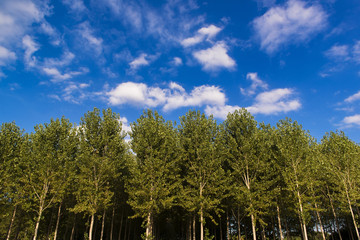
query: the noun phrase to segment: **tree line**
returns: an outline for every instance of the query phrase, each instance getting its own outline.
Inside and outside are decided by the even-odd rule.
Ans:
[[[297,122],[288,118],[281,120],[275,126],[259,123],[244,108],[228,114],[226,120],[219,124],[211,116],[207,117],[199,111],[190,111],[179,118],[179,123],[167,121],[156,111],[146,110],[131,126],[130,141],[126,141],[119,115],[110,109],[102,110],[95,108],[83,115],[78,126],[72,124],[65,117],[35,126],[33,132],[27,134],[14,123],[2,123],[0,132],[0,239],[87,239],[91,240],[170,239],[199,240],[210,239],[263,239],[356,239],[360,240],[358,226],[360,218],[360,146],[339,131],[327,133],[319,143]]]

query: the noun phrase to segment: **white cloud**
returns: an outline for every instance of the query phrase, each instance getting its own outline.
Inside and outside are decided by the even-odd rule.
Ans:
[[[355,114],[357,115],[349,116],[345,117],[342,122],[343,122],[344,125],[345,123],[345,127],[351,127],[355,126],[353,125],[360,126],[360,114]]]
[[[222,28],[217,27],[214,25],[209,25],[211,26],[200,28],[195,36],[184,39],[181,41],[181,45],[185,47],[189,47],[197,44],[207,39],[209,40],[216,36],[222,29]]]
[[[181,66],[183,63],[182,59],[178,57],[174,57],[171,63],[172,65],[177,66]]]
[[[270,8],[265,14],[255,19],[252,23],[256,33],[256,37],[260,40],[261,48],[270,54],[276,52],[280,48],[287,45],[306,41],[325,28],[327,24],[327,15],[320,5],[316,4],[311,5],[299,0],[290,0],[284,5]]]
[[[85,6],[83,1],[81,0],[62,0],[63,4],[67,6],[73,11],[77,13],[81,13],[87,10],[86,6]]]
[[[16,54],[14,52],[10,51],[6,48],[0,45],[0,66],[4,66],[9,62],[16,60]]]
[[[202,35],[198,35],[193,37],[187,38],[181,41],[181,45],[185,47],[187,47],[195,45],[203,41],[203,39],[204,39]]]
[[[240,109],[240,107],[239,106],[221,105],[219,106],[206,106],[205,111],[206,115],[212,115],[216,118],[222,119],[226,119],[226,118],[228,114],[233,112],[238,109]]]
[[[352,49],[353,60],[357,63],[359,63],[360,65],[360,41],[357,41],[354,45]]]
[[[170,89],[177,90],[181,92],[185,92],[185,89],[180,85],[174,82],[170,82],[169,87]]]
[[[247,107],[247,110],[253,114],[266,114],[264,115],[276,114],[282,112],[287,112],[296,110],[300,108],[301,104],[299,100],[293,98],[294,92],[292,89],[286,88],[280,88],[258,94],[255,99],[255,103],[251,106]]]
[[[50,76],[57,80],[65,80],[71,78],[71,75],[66,73],[67,74],[61,74],[58,69],[54,68],[45,68],[47,67],[43,68],[43,70],[45,74]]]
[[[100,55],[103,51],[103,39],[100,37],[96,37],[94,31],[90,25],[89,22],[85,22],[79,25],[78,32],[84,42],[82,43],[92,48],[95,51],[96,55]]]
[[[216,71],[220,69],[221,68],[225,68],[230,70],[234,68],[236,65],[235,61],[227,54],[228,49],[227,45],[223,42],[217,42],[214,46],[205,50],[195,51],[193,55],[199,62],[203,67],[204,71]]]
[[[169,84],[169,88],[149,87],[143,83],[126,82],[119,84],[115,89],[109,90],[106,94],[109,98],[108,100],[110,104],[115,105],[129,104],[150,107],[155,107],[162,106],[163,110],[167,111],[183,107],[213,105],[225,105],[226,98],[221,88],[214,86],[203,85],[194,88],[190,93],[186,93],[182,86],[173,82]]]
[[[131,132],[131,128],[129,124],[128,119],[125,117],[120,117],[120,121],[122,124],[122,130],[126,133]]]
[[[163,106],[163,110],[166,111],[176,109],[182,107],[202,106],[207,105],[225,105],[226,97],[222,90],[218,87],[214,86],[203,85],[194,88],[189,94],[185,93],[177,93],[179,92],[170,93],[167,97],[165,105]]]
[[[340,61],[346,61],[350,59],[349,56],[349,46],[347,45],[335,45],[330,48],[330,49],[325,52],[325,56],[326,56],[329,58]]]
[[[129,63],[130,67],[133,69],[137,69],[142,66],[146,66],[150,64],[149,60],[145,59],[149,56],[148,55],[144,53],[142,54]]]
[[[31,37],[29,35],[25,35],[22,40],[23,46],[25,49],[24,60],[27,65],[27,66],[32,67],[36,66],[36,61],[37,61],[35,56],[33,56],[33,52],[34,54],[38,49],[39,51],[39,45],[33,41]]]
[[[44,61],[44,66],[49,67],[61,67],[69,65],[73,60],[74,60],[75,56],[74,54],[68,51],[65,51],[60,58],[45,58]]]
[[[350,103],[356,101],[360,99],[360,91],[352,95],[345,99],[345,103],[346,102]]]
[[[85,93],[84,89],[88,88],[91,85],[87,83],[82,83],[68,82],[66,87],[63,90],[62,98],[66,101],[78,104],[83,100],[89,97],[89,95]]]
[[[248,95],[250,96],[255,94],[257,89],[259,88],[264,89],[266,90],[268,87],[267,83],[266,83],[259,78],[257,73],[256,72],[254,73],[248,73],[246,77],[247,79],[252,81],[252,83],[250,87],[248,89],[240,88],[242,94],[244,95]]]
[[[44,20],[45,11],[43,10],[33,2],[29,0],[2,0],[0,3],[0,44],[7,45],[13,45],[19,39],[29,30],[33,23],[38,23]]]

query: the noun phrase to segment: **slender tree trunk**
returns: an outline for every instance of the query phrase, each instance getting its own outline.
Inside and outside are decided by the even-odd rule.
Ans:
[[[193,240],[196,240],[196,214],[195,213],[193,217],[193,221],[192,234]]]
[[[342,240],[342,238],[339,225],[337,217],[333,204],[331,196],[329,190],[328,186],[327,185],[327,189],[330,203],[333,215],[334,215],[336,226],[339,237],[340,240]]]
[[[59,204],[58,213],[57,219],[56,226],[54,234],[54,240],[58,239],[57,238],[57,236],[59,225],[61,213],[61,210],[62,202]]]
[[[110,240],[114,239],[113,238],[113,231],[114,219],[115,211],[115,207],[113,207],[112,214],[111,225],[110,236]]]
[[[119,230],[118,239],[119,240],[121,240],[121,236],[122,230],[123,221],[124,209],[122,209],[121,217]]]
[[[15,219],[17,207],[17,205],[15,205],[13,212],[13,213],[10,224],[9,226],[6,240],[9,240],[10,238],[12,227]]]
[[[125,226],[124,238],[122,239],[126,240],[127,238],[126,239],[127,235],[127,231],[128,221],[128,217],[126,217]]]
[[[146,240],[151,239],[152,233],[152,214],[150,210],[147,217],[146,235]]]
[[[101,233],[100,240],[103,240],[104,229],[105,223],[106,210],[104,209],[102,218],[102,222]]]
[[[277,208],[277,216],[278,222],[279,232],[280,240],[283,240],[284,238],[283,236],[281,223],[280,210],[278,204],[278,202],[276,206]]]
[[[351,202],[348,192],[347,188],[345,186],[346,194],[347,198],[349,207],[351,214],[354,226],[356,231],[357,237],[358,240],[360,240],[359,232],[358,229],[357,225],[353,211],[351,204]]]
[[[297,182],[296,181],[297,188],[297,192],[299,204],[299,208],[300,212],[301,223],[303,230],[304,240],[308,240],[306,225],[305,219],[304,216],[303,208],[300,194],[299,190],[299,186]]]
[[[200,240],[203,240],[204,236],[204,230],[203,215],[203,206],[201,206],[200,211]]]
[[[186,240],[191,240],[191,218],[189,218],[188,221],[188,227]]]
[[[131,235],[131,229],[132,221],[130,218],[129,222],[128,235],[128,236],[127,240],[129,240]],[[150,237],[153,237],[153,235],[152,233]],[[126,240],[125,238],[124,240]]]
[[[220,240],[223,240],[223,236],[222,225],[222,217],[220,217]]]
[[[255,218],[253,214],[251,214],[251,218],[252,228],[253,236],[253,240],[257,240],[256,235],[256,222]]]
[[[91,219],[89,231],[89,240],[92,240],[93,232],[94,222],[95,214],[92,214],[91,217]]]
[[[264,227],[261,223],[261,227],[262,231],[261,229],[262,240],[266,240],[265,231]]]
[[[73,224],[71,234],[70,240],[73,240],[74,238],[75,229],[76,221],[76,215],[75,215]]]
[[[36,240],[37,238],[38,231],[40,222],[42,215],[43,211],[43,207],[41,203],[40,206],[38,216],[35,227],[34,235],[33,240]]]
[[[241,227],[240,221],[240,217],[239,208],[238,206],[237,213],[237,224],[238,230],[237,228],[238,232],[238,239],[241,240],[241,236],[240,225]]]
[[[322,234],[323,240],[327,240],[326,239],[322,223],[320,215],[318,209],[317,203],[315,202],[314,204],[317,216],[319,222],[320,228]]]
[[[230,230],[229,221],[229,217],[228,210],[226,210],[226,239],[229,240],[230,238]]]

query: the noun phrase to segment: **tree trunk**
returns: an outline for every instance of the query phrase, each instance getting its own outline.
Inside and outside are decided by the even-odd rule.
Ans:
[[[238,207],[237,214],[237,224],[238,230],[237,228],[238,232],[238,239],[241,240],[241,236],[240,225],[241,227],[240,220],[240,216],[239,209]]]
[[[91,219],[89,231],[89,240],[92,240],[93,230],[94,222],[95,214],[92,214],[91,217]]]
[[[347,188],[345,187],[347,197],[348,203],[352,218],[354,226],[356,231],[357,237],[358,240],[360,240],[359,232],[358,229],[357,225],[353,211],[351,204],[351,200],[350,199]]]
[[[193,222],[193,240],[196,240],[196,216],[194,213]]]
[[[15,205],[13,212],[13,213],[10,224],[9,226],[6,240],[9,240],[10,238],[12,227],[15,219],[17,207],[17,205]]]
[[[37,238],[38,231],[41,218],[43,210],[43,207],[41,203],[39,210],[39,212],[35,227],[34,235],[33,240],[36,240]]]
[[[75,229],[76,221],[76,215],[75,215],[73,224],[71,234],[70,240],[73,240],[74,238]]]
[[[152,224],[152,215],[151,210],[148,214],[147,219],[146,234],[146,240],[147,240],[151,239],[153,227]]]
[[[57,236],[59,225],[61,213],[61,210],[62,202],[59,204],[58,213],[57,219],[56,226],[54,234],[54,240],[58,239],[57,238]]]
[[[200,240],[203,240],[204,238],[204,230],[203,215],[203,206],[201,206],[200,211]]]
[[[328,189],[328,194],[330,202],[330,203],[332,210],[335,220],[337,230],[339,237],[340,240],[342,240],[342,238],[339,225],[337,217],[333,204],[332,199],[330,195],[329,191]]]
[[[127,240],[129,240],[131,235],[131,231],[132,219],[130,219],[129,222],[128,235]],[[152,233],[151,236],[152,237],[153,237]],[[124,240],[126,240],[125,238]]]
[[[229,240],[230,238],[230,230],[229,221],[229,217],[228,210],[226,210],[226,239]]]
[[[314,204],[316,211],[317,217],[319,222],[320,228],[322,234],[323,240],[327,240],[326,239],[322,223],[320,215],[318,209],[316,201]]]
[[[122,227],[123,221],[124,210],[123,208],[121,215],[120,225],[119,229],[118,240],[121,240]]]
[[[253,240],[257,240],[256,235],[256,222],[255,218],[253,214],[251,214],[251,218],[252,228],[253,236]]]
[[[276,206],[277,208],[277,212],[278,224],[279,230],[280,240],[283,240],[284,239],[282,231],[281,223],[280,210],[278,204],[278,202]]]
[[[299,204],[300,216],[301,220],[300,224],[301,223],[303,230],[304,240],[308,240],[306,225],[302,204],[301,197],[300,195],[298,183],[296,181],[297,188],[297,192]]]
[[[126,217],[125,226],[124,238],[122,239],[126,240],[127,238],[126,239],[127,235],[127,231],[128,221],[128,217]]]
[[[105,223],[106,210],[104,209],[102,220],[101,234],[100,239],[101,240],[103,240],[104,229]]]
[[[114,220],[115,208],[113,207],[112,215],[111,224],[110,236],[110,240],[114,239],[113,238],[113,228]]]

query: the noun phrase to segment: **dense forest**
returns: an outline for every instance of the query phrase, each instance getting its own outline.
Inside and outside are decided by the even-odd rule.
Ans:
[[[178,123],[167,121],[155,111],[147,110],[131,125],[130,141],[126,141],[119,115],[108,109],[101,111],[95,108],[82,117],[79,125],[72,125],[66,117],[35,126],[33,133],[26,133],[14,123],[2,123],[0,132],[0,239],[71,239],[129,240],[136,239],[182,239],[186,240],[207,239],[281,239],[360,239],[358,229],[360,218],[360,146],[339,131],[327,133],[319,143],[298,123],[287,118],[272,126],[257,122],[251,114],[244,109],[240,109],[228,115],[226,120],[220,124],[198,111],[189,111],[185,116],[181,116]]]

